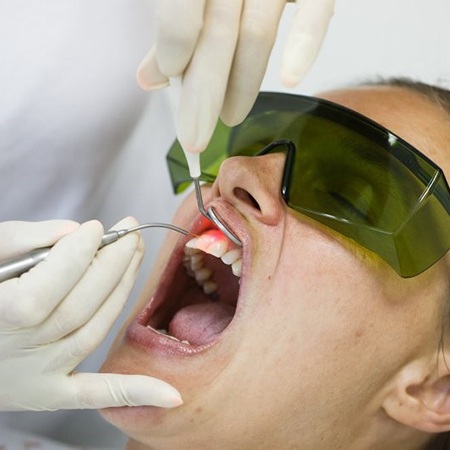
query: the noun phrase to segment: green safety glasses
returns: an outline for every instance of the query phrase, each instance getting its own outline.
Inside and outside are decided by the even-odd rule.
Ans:
[[[202,181],[213,182],[224,159],[234,156],[255,156],[266,153],[280,151],[287,152],[282,181],[281,194],[289,207],[333,229],[379,255],[402,277],[414,277],[438,261],[450,248],[450,192],[442,170],[428,158],[408,143],[373,121],[349,109],[325,100],[305,96],[276,93],[261,93],[246,120],[238,126],[230,128],[219,122],[208,147],[201,155]],[[169,169],[175,192],[182,192],[191,181],[183,152],[179,144],[175,143],[167,155]]]

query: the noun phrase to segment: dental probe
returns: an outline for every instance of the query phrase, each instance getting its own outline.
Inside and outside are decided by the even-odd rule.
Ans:
[[[233,234],[221,220],[219,215],[214,210],[211,206],[206,212],[203,202],[201,191],[200,182],[198,177],[193,177],[193,180],[195,188],[197,203],[198,208],[202,215],[214,223],[228,238],[238,246],[242,246],[242,242]]]
[[[190,174],[194,184],[198,209],[202,215],[212,222],[233,242],[238,246],[242,246],[241,242],[222,221],[218,213],[214,211],[213,207],[211,207],[207,210],[205,209],[201,192],[200,182],[199,178],[201,173],[200,168],[200,159],[198,153],[191,153],[184,151],[187,160]]]
[[[52,247],[41,248],[35,249],[26,254],[6,261],[0,264],[0,282],[2,282],[12,278],[17,277],[26,272],[45,259],[49,253]],[[165,228],[187,235],[191,234],[189,232],[172,224],[160,223],[146,223],[128,229],[114,230],[108,232],[103,235],[99,248],[99,250],[105,246],[115,242],[122,237],[132,232],[147,228],[154,228],[156,227]]]
[[[205,209],[202,197],[199,178],[201,174],[200,161],[200,153],[191,153],[182,148],[188,164],[189,172],[194,184],[198,208],[201,214],[216,225],[228,238],[238,246],[242,246],[241,242],[221,220],[219,215],[214,210],[212,206],[207,210]],[[172,107],[174,116],[178,113],[182,84],[182,76],[176,76],[174,77],[170,77],[170,90]]]

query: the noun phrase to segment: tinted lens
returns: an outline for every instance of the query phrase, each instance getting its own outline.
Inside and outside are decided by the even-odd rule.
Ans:
[[[450,247],[449,194],[447,184],[439,168],[407,143],[363,116],[330,102],[299,96],[266,93],[260,95],[249,117],[240,126],[230,129],[219,123],[208,150],[202,154],[202,166],[205,170],[203,180],[212,182],[220,164],[226,157],[240,155],[255,156],[265,146],[278,139],[289,139],[295,143],[296,149],[291,169],[291,183],[283,187],[287,204],[292,208],[332,228],[378,254],[404,278],[417,275],[438,260]],[[189,180],[181,148],[173,148],[168,157],[173,181]]]

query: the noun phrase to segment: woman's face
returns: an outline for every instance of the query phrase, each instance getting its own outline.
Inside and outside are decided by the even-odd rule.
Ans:
[[[134,315],[102,368],[106,372],[146,374],[171,382],[181,393],[185,404],[172,410],[147,407],[107,409],[102,415],[137,441],[156,449],[223,448],[329,448],[330,441],[338,448],[349,448],[387,420],[382,409],[383,399],[401,369],[412,360],[430,354],[439,344],[442,310],[448,287],[445,259],[415,278],[402,279],[378,257],[329,229],[287,208],[280,195],[283,155],[273,154],[252,159],[237,157],[224,162],[214,186],[205,188],[204,199],[207,206],[212,206],[243,242],[242,254],[216,232],[202,237],[185,252],[187,238],[170,235],[166,241],[154,272],[147,285]],[[450,161],[441,150],[449,145],[449,136],[444,131],[446,115],[420,96],[399,89],[379,87],[330,92],[321,96],[354,109],[383,124],[423,151],[448,173]],[[201,236],[212,226],[198,214],[195,200],[190,196],[180,208],[173,222]],[[235,274],[218,257],[204,255],[196,247],[213,252],[234,263]],[[188,276],[183,266],[183,259],[194,268]],[[154,329],[167,329],[177,340]],[[214,293],[204,295],[198,284]]]

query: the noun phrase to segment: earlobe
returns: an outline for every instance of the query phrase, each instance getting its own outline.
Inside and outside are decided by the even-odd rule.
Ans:
[[[390,390],[386,396],[382,405],[387,415],[396,421],[412,428],[431,433],[442,433],[450,430],[450,373],[448,368],[444,363],[441,354],[439,368],[436,359],[434,364],[428,365],[417,361],[403,368],[394,380]]]

